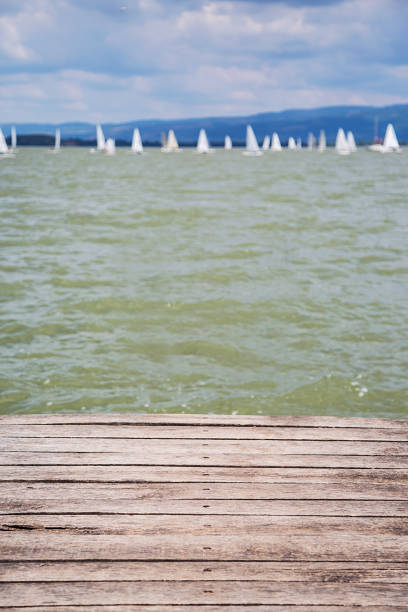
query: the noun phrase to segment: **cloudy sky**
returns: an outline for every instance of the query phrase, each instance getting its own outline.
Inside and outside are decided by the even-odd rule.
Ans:
[[[408,102],[408,0],[231,0],[227,1],[173,0],[0,0],[0,122],[45,121],[123,121],[135,119],[193,117],[211,115],[244,114],[275,110],[343,104],[383,105]]]

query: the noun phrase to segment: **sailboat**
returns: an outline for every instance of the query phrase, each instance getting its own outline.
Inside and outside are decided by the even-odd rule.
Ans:
[[[343,128],[339,128],[336,138],[335,147],[336,152],[341,155],[349,155],[351,151],[350,150]]]
[[[56,129],[55,138],[55,142],[53,152],[56,153],[60,151],[61,145],[61,136],[60,129],[58,128]]]
[[[11,132],[11,146],[12,150],[16,150],[17,146],[17,141],[16,128],[13,126],[12,125]]]
[[[224,149],[227,150],[231,150],[232,148],[232,143],[231,139],[229,135],[226,135],[225,138]]]
[[[403,151],[399,145],[393,125],[390,122],[387,126],[384,138],[383,144],[376,142],[368,147],[369,150],[383,153],[388,153],[395,152],[400,153]]]
[[[368,146],[368,148],[370,151],[379,152],[384,152],[384,148],[382,143],[380,142],[374,142],[373,144]]]
[[[288,142],[288,149],[291,150],[296,150],[296,145],[295,141],[293,137],[289,137]]]
[[[0,158],[11,157],[15,156],[14,155],[14,154],[10,152],[5,139],[2,129],[0,127]]]
[[[171,129],[170,131],[169,129],[166,145],[161,148],[161,151],[166,153],[175,152],[180,152],[181,150],[179,147],[174,131]]]
[[[313,133],[309,133],[308,136],[308,142],[307,146],[308,150],[312,150],[315,148],[316,144],[316,139]]]
[[[103,152],[105,149],[105,139],[104,134],[102,128],[100,124],[98,124],[96,128],[97,149],[97,151]]]
[[[355,152],[357,151],[357,147],[355,141],[353,133],[350,131],[348,131],[347,134],[347,143],[349,147],[350,152]]]
[[[282,151],[282,148],[278,134],[275,131],[272,136],[271,149],[272,151],[277,152]]]
[[[247,125],[246,132],[246,149],[243,153],[243,155],[256,156],[260,156],[264,154],[259,150],[259,146],[252,128],[250,125]]]
[[[400,152],[402,151],[399,145],[394,128],[392,124],[388,124],[387,126],[383,144],[383,148],[382,152],[386,153],[395,152]]]
[[[138,128],[135,128],[133,134],[131,148],[130,152],[136,154],[142,154],[144,153],[143,146],[140,133]]]
[[[372,151],[379,152],[383,152],[383,145],[382,141],[378,138],[378,124],[379,118],[377,115],[374,119],[374,140],[373,144],[368,146],[368,149]]]
[[[111,138],[108,138],[106,141],[104,151],[107,155],[114,155],[116,151],[115,142],[115,140]]]
[[[296,145],[296,149],[301,150],[302,148],[302,141],[300,137],[298,139],[297,137]]]
[[[326,147],[326,138],[325,131],[323,130],[321,130],[319,136],[319,140],[318,151],[321,152],[325,151]]]
[[[208,139],[206,133],[204,129],[200,129],[199,135],[197,143],[196,152],[198,154],[206,154],[213,153],[215,149],[211,149],[209,145]]]
[[[270,147],[271,140],[269,135],[266,135],[264,138],[262,146],[262,150],[265,151],[269,149]]]

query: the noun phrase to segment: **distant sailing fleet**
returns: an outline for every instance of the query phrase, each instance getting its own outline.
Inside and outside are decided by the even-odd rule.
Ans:
[[[283,150],[278,133],[274,132],[271,137],[265,135],[261,148],[251,126],[247,124],[246,133],[246,145],[243,154],[250,156],[261,156],[267,151],[279,152]],[[393,124],[388,124],[386,130],[383,142],[374,143],[368,147],[369,150],[384,153],[401,152]],[[343,128],[338,129],[335,144],[335,151],[341,155],[348,155],[358,150],[356,145],[353,133],[349,131],[345,134]],[[115,139],[111,138],[105,138],[101,125],[96,125],[96,148],[90,148],[91,153],[103,152],[107,155],[114,155],[116,151]],[[15,127],[11,127],[11,144],[9,149],[1,127],[0,131],[0,157],[12,157],[17,147],[17,136]],[[161,152],[166,153],[174,153],[181,152],[174,130],[170,129],[167,136],[163,134]],[[207,154],[214,153],[215,149],[211,147],[205,129],[200,129],[195,152],[199,154]],[[307,149],[311,150],[315,149],[323,153],[327,148],[325,132],[321,129],[318,141],[311,132],[308,137]],[[142,140],[139,129],[135,127],[129,153],[140,154],[144,153]],[[296,139],[289,137],[286,149],[291,150],[297,150],[302,149],[302,142],[300,138]],[[56,153],[61,149],[61,135],[59,127],[56,131],[54,148],[49,151]],[[226,134],[223,148],[230,151],[233,147],[231,137]]]

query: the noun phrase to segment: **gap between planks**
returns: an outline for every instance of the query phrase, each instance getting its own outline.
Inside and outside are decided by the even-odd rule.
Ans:
[[[222,427],[226,425],[237,427],[245,426],[256,427],[260,426],[273,427],[281,426],[290,427],[334,427],[367,428],[407,428],[407,419],[373,418],[323,416],[253,415],[230,415],[184,414],[110,413],[88,414],[66,413],[64,414],[34,414],[0,415],[0,423],[13,424],[45,425],[50,424],[87,424],[91,425],[108,424],[112,426],[134,424],[150,426],[175,425],[193,425],[197,427],[211,425]]]

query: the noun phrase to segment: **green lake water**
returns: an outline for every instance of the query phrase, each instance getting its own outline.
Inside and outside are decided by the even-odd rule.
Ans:
[[[90,155],[86,149],[64,149],[56,156],[43,149],[20,149],[14,159],[0,159],[1,258],[0,265],[0,413],[43,412],[186,412],[384,416],[407,416],[408,328],[408,155],[381,155],[362,150],[349,157],[305,151],[245,157],[238,150],[197,157],[192,150],[166,155],[151,149],[143,158],[119,149],[116,156]]]

